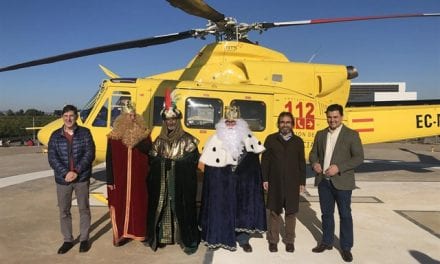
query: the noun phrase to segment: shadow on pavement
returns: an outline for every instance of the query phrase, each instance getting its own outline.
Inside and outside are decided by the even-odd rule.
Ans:
[[[297,219],[305,226],[315,239],[317,246],[321,242],[322,238],[322,222],[318,217],[316,212],[311,208],[311,203],[301,196],[299,208],[300,212],[297,216]],[[339,240],[337,236],[335,236],[333,246],[339,249]],[[337,213],[334,217],[338,217]],[[338,223],[337,221],[334,223]]]
[[[432,258],[426,254],[422,252],[415,250],[410,250],[409,252],[411,256],[415,259],[420,263],[425,264],[440,264],[440,261],[436,260]]]

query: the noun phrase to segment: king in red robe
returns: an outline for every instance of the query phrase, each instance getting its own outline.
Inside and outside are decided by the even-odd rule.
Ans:
[[[106,160],[106,165],[108,201],[113,232],[113,245],[120,246],[129,239],[144,241],[147,237],[147,226],[148,196],[146,179],[149,171],[148,160],[148,153],[151,148],[151,139],[142,117],[129,110],[115,119],[113,131],[108,135],[108,140]]]

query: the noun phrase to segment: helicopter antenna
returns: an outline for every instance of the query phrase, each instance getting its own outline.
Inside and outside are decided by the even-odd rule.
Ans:
[[[316,56],[320,51],[322,47],[322,46],[321,44],[314,54],[312,54],[312,55],[308,61],[308,63],[311,63],[314,59]]]

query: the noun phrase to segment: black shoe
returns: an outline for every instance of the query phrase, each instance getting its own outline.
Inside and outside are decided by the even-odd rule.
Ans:
[[[333,247],[329,245],[321,244],[318,245],[318,246],[312,249],[312,252],[316,253],[320,253],[326,250],[331,250]]]
[[[165,248],[166,247],[166,243],[158,243],[157,246],[157,248]]]
[[[272,252],[277,252],[278,251],[277,246],[277,244],[275,243],[269,243],[269,251]]]
[[[343,250],[341,254],[344,261],[347,262],[351,262],[353,261],[353,257],[350,251],[348,250]]]
[[[73,243],[71,242],[64,242],[60,248],[59,248],[57,253],[60,254],[64,254],[70,250],[73,246]]]
[[[292,243],[287,243],[286,246],[286,252],[291,252],[293,253],[295,249],[294,244]]]
[[[252,253],[252,247],[251,245],[247,243],[248,244],[239,245],[243,248],[244,252],[250,253],[251,251]]]
[[[90,245],[88,241],[87,240],[85,241],[81,241],[80,244],[79,252],[83,253],[89,251],[90,247]]]
[[[188,255],[192,255],[193,254],[197,251],[198,247],[196,246],[194,247],[184,247],[183,251]]]

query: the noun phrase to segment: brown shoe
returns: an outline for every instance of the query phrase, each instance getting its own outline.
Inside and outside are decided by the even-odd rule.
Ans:
[[[323,244],[319,244],[318,246],[312,249],[312,252],[316,253],[320,253],[326,250],[331,250],[332,248],[332,246]]]
[[[293,253],[295,249],[294,244],[292,243],[287,243],[286,246],[286,252],[290,252]]]
[[[351,262],[353,261],[353,257],[350,251],[346,250],[343,250],[341,254],[344,261],[347,262]]]
[[[277,246],[277,244],[275,243],[269,243],[269,251],[272,252],[277,252],[278,251]]]

